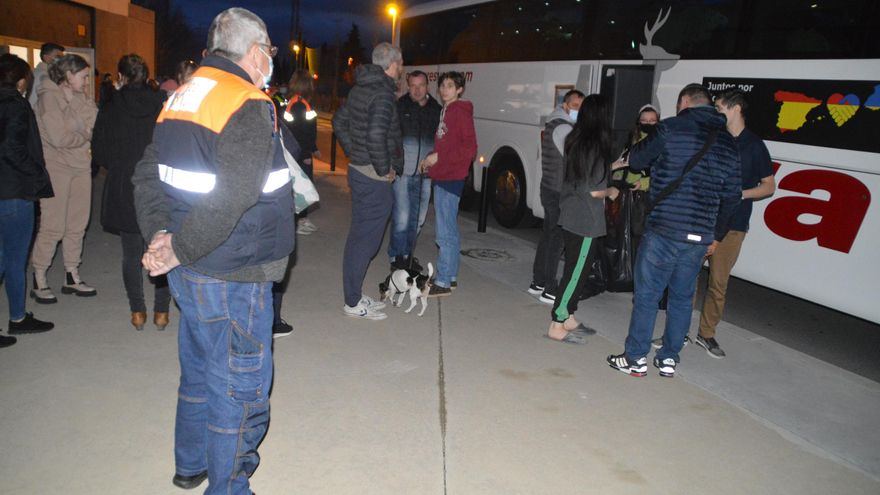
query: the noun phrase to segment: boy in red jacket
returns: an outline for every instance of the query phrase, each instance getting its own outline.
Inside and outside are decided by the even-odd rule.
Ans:
[[[425,158],[421,165],[433,181],[436,228],[436,242],[439,247],[438,271],[429,293],[433,297],[449,295],[452,287],[456,286],[459,267],[460,241],[457,222],[459,203],[465,180],[476,153],[477,145],[473,121],[473,106],[470,102],[459,99],[465,88],[465,76],[459,72],[446,72],[439,77],[438,90],[443,107],[438,128],[435,137],[434,151]]]

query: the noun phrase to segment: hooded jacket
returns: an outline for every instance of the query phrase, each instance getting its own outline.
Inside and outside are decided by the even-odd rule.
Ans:
[[[34,114],[27,100],[14,89],[0,89],[0,199],[21,199],[33,201],[53,196],[53,191],[45,165],[39,131]]]
[[[48,167],[60,167],[84,173],[91,173],[90,141],[97,113],[97,106],[86,94],[77,93],[68,101],[62,89],[50,79],[46,77],[38,89],[36,116],[42,141],[44,158]]]
[[[741,176],[739,155],[733,138],[725,128],[726,118],[709,105],[685,109],[676,116],[663,120],[658,126],[656,134],[641,141],[633,147],[629,159],[631,170],[642,170],[651,166],[651,201],[655,202],[657,196],[665,187],[681,177],[687,163],[703,146],[711,130],[720,129],[717,139],[694,169],[689,172],[677,189],[653,209],[647,219],[646,228],[673,240],[701,244],[710,244],[715,240],[722,240],[729,229],[729,220],[741,197]]]
[[[428,169],[428,174],[432,180],[447,181],[463,180],[467,177],[472,163],[476,155],[477,145],[473,117],[473,105],[470,101],[462,100],[457,100],[445,106],[435,137],[434,151],[437,155],[437,163]]]
[[[133,86],[127,85],[114,93],[103,105],[98,113],[92,139],[92,154],[98,164],[108,170],[102,201],[101,223],[105,229],[111,232],[139,232],[134,204],[134,188],[131,180],[135,166],[142,156],[145,148],[151,141],[156,120],[164,100],[164,93],[156,92],[144,85]]]
[[[355,87],[351,90],[344,106],[335,113],[333,119],[333,129],[343,149],[353,166],[372,166],[377,177],[384,177],[393,169],[398,174],[403,173],[403,160],[401,132],[395,99],[396,83],[380,66],[371,64],[357,66]]]

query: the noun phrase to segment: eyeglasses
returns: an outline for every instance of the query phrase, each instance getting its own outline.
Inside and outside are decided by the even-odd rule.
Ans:
[[[273,58],[277,55],[278,51],[278,47],[265,44],[261,45],[265,47],[268,49],[268,55]]]

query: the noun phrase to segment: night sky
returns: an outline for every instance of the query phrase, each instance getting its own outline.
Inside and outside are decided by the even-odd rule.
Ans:
[[[332,44],[338,39],[343,41],[350,30],[352,23],[357,23],[361,32],[361,42],[368,47],[379,41],[390,41],[391,19],[384,12],[384,8],[390,1],[352,0],[300,0],[301,25],[306,43],[311,46],[317,46],[324,42]],[[206,33],[211,21],[216,14],[227,8],[235,6],[246,8],[254,12],[266,22],[273,44],[282,45],[289,39],[291,8],[292,2],[283,0],[250,0],[240,1],[218,0],[172,0],[172,4],[180,7],[198,33]],[[397,2],[398,6],[422,4],[429,0],[410,0]]]

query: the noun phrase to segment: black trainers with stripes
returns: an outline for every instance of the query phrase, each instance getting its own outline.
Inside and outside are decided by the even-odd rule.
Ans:
[[[613,368],[619,371],[629,374],[630,376],[643,377],[647,375],[647,361],[646,357],[642,357],[634,361],[628,359],[624,353],[619,355],[611,355],[606,358],[606,362]]]
[[[659,371],[659,375],[663,377],[673,377],[675,373],[676,363],[674,359],[670,358],[666,358],[661,361],[657,358],[654,358],[653,364]]]

